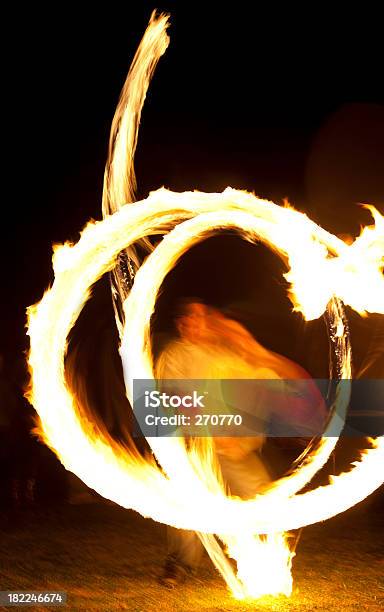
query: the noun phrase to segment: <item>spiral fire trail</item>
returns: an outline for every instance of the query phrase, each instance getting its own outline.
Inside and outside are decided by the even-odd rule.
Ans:
[[[103,201],[104,220],[86,225],[77,244],[55,247],[53,261],[55,280],[39,304],[28,308],[29,361],[33,381],[28,397],[40,416],[39,435],[55,452],[65,467],[106,498],[160,522],[201,532],[211,556],[236,596],[256,596],[266,593],[289,593],[291,586],[286,572],[281,580],[271,580],[261,590],[254,586],[255,574],[250,567],[271,552],[270,567],[290,569],[291,556],[284,539],[278,534],[332,517],[359,502],[383,483],[384,437],[369,441],[359,460],[345,473],[331,478],[328,485],[300,494],[302,489],[324,465],[338,441],[327,434],[335,429],[335,415],[345,415],[349,400],[349,387],[339,385],[332,417],[321,440],[307,452],[299,467],[278,481],[266,492],[246,501],[226,495],[218,480],[208,440],[205,453],[188,452],[180,438],[147,438],[160,466],[113,441],[105,430],[98,429],[86,419],[65,381],[64,366],[68,335],[91,293],[91,286],[104,274],[114,270],[120,254],[125,251],[132,265],[134,283],[130,292],[119,269],[114,275],[115,301],[123,304],[123,316],[119,316],[120,349],[128,398],[132,404],[132,380],[154,378],[154,366],[150,338],[150,323],[162,281],[184,253],[196,243],[225,228],[234,229],[249,242],[261,242],[277,253],[284,263],[293,307],[307,320],[318,318],[327,312],[337,363],[336,377],[347,380],[352,377],[351,355],[343,303],[363,315],[368,312],[384,313],[384,217],[370,206],[375,223],[363,229],[360,236],[350,245],[322,229],[304,215],[291,208],[279,206],[248,193],[228,188],[222,194],[193,192],[175,193],[163,189],[153,192],[145,200],[127,205],[134,197],[133,158],[141,109],[154,67],[168,44],[166,17],[153,15],[128,77],[113,125]],[[231,552],[238,561],[239,577],[235,575],[210,533],[232,540]],[[249,543],[255,534],[270,534],[269,546],[258,552]],[[139,240],[152,251],[141,267],[133,247]],[[147,237],[160,234],[165,235],[154,251]],[[337,431],[342,432],[342,418]]]

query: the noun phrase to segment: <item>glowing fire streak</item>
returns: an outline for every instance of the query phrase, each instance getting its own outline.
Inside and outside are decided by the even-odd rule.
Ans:
[[[67,337],[89,295],[92,284],[113,266],[115,258],[122,249],[141,237],[173,225],[176,220],[196,215],[194,220],[207,224],[211,215],[211,228],[233,225],[243,227],[244,234],[263,235],[264,240],[280,246],[290,260],[290,244],[296,253],[298,243],[304,245],[305,260],[311,265],[316,256],[321,264],[319,252],[325,253],[323,240],[326,234],[300,213],[282,208],[248,194],[228,189],[223,194],[173,193],[163,189],[151,194],[147,200],[123,208],[105,221],[87,225],[77,245],[57,247],[54,254],[55,283],[39,304],[29,309],[30,363],[34,380],[30,398],[41,418],[41,435],[48,445],[53,448],[65,466],[102,495],[127,508],[133,508],[144,515],[175,526],[204,532],[240,535],[244,533],[278,533],[329,518],[362,500],[383,482],[384,438],[377,439],[350,471],[333,478],[330,484],[301,495],[292,495],[291,482],[299,488],[305,484],[296,471],[284,481],[290,496],[282,497],[276,489],[247,501],[227,497],[218,490],[217,479],[209,480],[210,463],[201,465],[201,457],[193,457],[194,462],[200,465],[199,473],[207,472],[207,480],[203,482],[198,479],[179,439],[148,439],[159,460],[172,477],[168,480],[155,465],[114,443],[102,432],[96,432],[91,424],[83,420],[65,382],[63,365]],[[160,270],[168,264],[153,254],[140,269],[132,291],[125,305],[127,321],[125,339],[131,322],[144,318],[145,330],[136,327],[131,339],[144,337],[155,300]],[[151,368],[148,372],[149,347],[140,340],[128,348],[137,352],[137,360],[130,362],[124,341],[122,353],[128,383],[133,372],[141,378],[151,377]],[[166,236],[158,248],[174,241],[178,250],[180,234],[188,223],[182,223]],[[134,307],[139,285],[149,277],[153,279],[152,288],[146,286],[145,299],[141,299],[135,315]],[[317,456],[321,466],[336,440],[327,440]],[[347,376],[350,371],[350,354],[348,350],[342,357],[341,371]],[[184,466],[176,472],[172,466]],[[334,316],[342,321],[337,309]]]
[[[109,144],[108,156],[106,164],[103,189],[102,210],[104,217],[114,213],[123,205],[135,200],[136,181],[134,167],[134,159],[142,110],[151,78],[159,60],[166,50],[169,43],[169,38],[166,31],[169,24],[169,16],[165,14],[157,14],[153,12],[147,28],[133,60],[121,93],[112,123]],[[120,336],[122,335],[122,304],[128,293],[127,280],[118,266],[112,271],[112,290],[117,326]],[[130,277],[133,276],[140,264],[140,260],[136,251],[136,246],[132,245],[125,250]],[[145,237],[136,243],[149,253],[153,248],[149,240]]]
[[[170,42],[166,32],[169,16],[152,13],[150,22],[141,42],[125,82],[112,124],[109,152],[106,168],[103,195],[103,216],[111,214],[120,208],[122,204],[134,200],[134,192],[136,186],[133,162],[141,113],[149,83],[155,66]],[[303,453],[300,464],[300,470],[296,470],[294,478],[281,479],[273,487],[278,496],[291,495],[302,487],[323,464],[338,440],[327,438],[327,431],[317,449],[309,453],[310,447]],[[279,589],[287,595],[291,588],[290,562],[291,556],[284,541],[279,542],[284,556],[280,563],[276,562],[273,574],[276,575],[278,566],[282,568],[284,576],[274,581],[272,591],[269,580],[260,580],[260,574],[255,576],[253,581],[247,575],[248,593],[252,590],[248,586],[258,582],[265,585],[266,593],[276,593]],[[206,534],[199,534],[212,560],[233,592],[238,594],[239,588],[226,558],[214,538]],[[129,292],[126,275],[119,264],[113,272],[112,287],[117,326],[122,339],[124,315],[122,305]],[[343,341],[344,322],[338,318],[338,329],[333,333],[335,350],[342,354],[349,350],[347,337]],[[140,265],[134,247],[130,246],[126,251],[128,258],[126,262],[131,280]],[[140,242],[149,252],[152,248],[150,242],[144,237]],[[257,551],[254,544],[252,562],[249,566],[256,567]],[[238,568],[245,567],[244,562],[240,564],[239,554],[240,548],[236,547],[236,556]],[[330,311],[341,306],[332,301],[328,307]],[[248,550],[255,538],[251,538],[243,549]],[[276,559],[276,540],[271,544]],[[265,556],[268,543],[264,541],[262,547]],[[344,407],[346,410],[348,397],[344,398]],[[332,311],[327,320],[333,321]],[[341,415],[341,401],[337,413]],[[344,420],[340,418],[340,431]],[[345,371],[337,374],[348,376]]]
[[[382,274],[384,246],[384,218],[370,206],[376,225],[365,229],[350,246],[318,227],[305,216],[289,208],[282,208],[247,193],[228,189],[222,194],[172,193],[163,189],[151,194],[147,200],[121,209],[122,204],[133,200],[135,184],[133,160],[141,111],[151,76],[158,60],[168,45],[167,16],[153,16],[128,75],[112,126],[109,155],[104,182],[103,215],[122,210],[101,223],[88,225],[76,246],[56,248],[54,257],[55,283],[38,306],[29,308],[30,359],[33,381],[30,397],[41,418],[40,433],[47,444],[54,449],[64,465],[105,497],[157,520],[180,527],[197,530],[212,559],[237,597],[256,596],[266,593],[290,593],[292,586],[290,571],[292,555],[281,532],[331,517],[363,499],[382,483],[383,477],[380,469],[384,456],[384,442],[382,438],[372,442],[351,471],[332,479],[329,485],[301,495],[296,495],[325,463],[338,441],[326,435],[335,428],[336,412],[318,445],[306,453],[298,469],[274,483],[268,491],[248,501],[227,497],[218,479],[210,441],[205,441],[205,454],[187,453],[181,439],[147,439],[168,477],[152,462],[112,441],[105,431],[99,431],[85,419],[65,383],[63,365],[67,337],[89,295],[91,285],[113,266],[118,253],[125,248],[138,266],[132,245],[139,240],[151,250],[147,236],[171,230],[137,273],[134,286],[124,305],[126,326],[119,329],[123,340],[121,350],[128,397],[132,401],[131,386],[133,378],[153,378],[153,365],[149,333],[149,323],[162,280],[181,255],[197,242],[220,228],[233,227],[247,240],[264,242],[282,258],[288,270],[286,277],[291,284],[290,296],[295,308],[307,319],[318,318],[327,309],[338,362],[337,376],[351,379],[350,347],[344,331],[344,314],[340,298],[358,312],[384,312],[384,286]],[[349,399],[349,388],[339,387],[336,401],[340,420],[337,431],[341,431]],[[212,533],[220,534],[229,554],[237,559],[238,573],[237,579]],[[125,298],[126,290],[116,276],[118,293]],[[252,535],[257,533],[270,534],[265,541]]]

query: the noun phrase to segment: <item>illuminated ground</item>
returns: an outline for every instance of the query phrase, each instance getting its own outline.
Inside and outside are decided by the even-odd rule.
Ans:
[[[68,592],[69,610],[128,610],[133,612],[192,611],[244,611],[248,610],[305,611],[336,611],[384,610],[384,525],[382,507],[377,501],[373,504],[367,504],[325,524],[308,528],[303,532],[294,566],[295,592],[290,600],[283,598],[265,600],[251,603],[237,602],[228,596],[225,586],[207,561],[201,569],[200,575],[179,589],[172,591],[165,590],[157,583],[165,548],[165,529],[131,512],[126,512],[116,507],[98,504],[77,506],[69,506],[19,519],[19,523],[3,530],[0,541],[1,560],[1,589],[23,589],[64,590]],[[34,607],[34,610],[57,610],[61,608]]]

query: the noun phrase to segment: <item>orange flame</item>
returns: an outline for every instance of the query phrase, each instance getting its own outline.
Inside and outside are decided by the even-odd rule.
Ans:
[[[285,261],[293,307],[307,320],[320,317],[327,309],[340,378],[351,379],[351,351],[344,325],[345,317],[341,300],[362,314],[369,312],[384,313],[383,249],[384,239],[384,217],[370,207],[376,225],[364,229],[359,237],[349,245],[319,227],[304,215],[291,208],[281,207],[248,193],[227,188],[222,194],[186,193],[177,194],[163,189],[154,192],[145,200],[124,206],[134,196],[133,158],[141,109],[152,72],[168,43],[166,34],[167,18],[153,16],[128,77],[113,126],[103,202],[104,221],[87,225],[76,245],[67,244],[55,248],[53,262],[55,280],[38,305],[28,308],[29,362],[32,375],[32,385],[29,396],[40,417],[40,436],[56,453],[65,467],[106,498],[158,521],[181,528],[199,531],[212,559],[237,597],[258,596],[263,593],[290,593],[292,586],[289,570],[292,559],[283,532],[335,516],[365,498],[383,482],[384,438],[374,440],[349,471],[331,479],[329,485],[297,495],[325,463],[337,443],[337,438],[328,436],[331,427],[335,431],[335,417],[328,425],[322,439],[305,454],[299,467],[248,501],[226,494],[218,477],[210,439],[204,441],[204,453],[193,448],[188,451],[181,438],[147,438],[161,467],[111,440],[106,431],[88,422],[66,384],[64,371],[67,337],[90,294],[90,287],[105,273],[113,269],[119,253],[126,248],[137,268],[139,263],[133,248],[134,243],[153,234],[168,233],[139,269],[129,296],[120,282],[118,289],[124,297],[125,325],[120,327],[122,357],[127,396],[132,404],[132,383],[134,379],[152,379],[154,374],[149,325],[163,278],[189,248],[220,228],[235,228],[246,240],[263,242]],[[237,578],[212,534],[217,534],[227,545],[228,553],[239,561]],[[336,401],[339,414],[345,414],[349,400],[349,389],[339,387]],[[262,589],[250,568],[256,564],[263,576]],[[270,535],[266,541],[254,536],[260,533]],[[344,423],[342,418],[337,425],[340,432]]]

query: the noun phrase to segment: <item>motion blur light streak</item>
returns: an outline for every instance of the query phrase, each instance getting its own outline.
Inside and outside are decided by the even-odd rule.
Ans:
[[[135,275],[132,290],[128,290],[123,276],[117,268],[114,278],[115,305],[122,300],[124,315],[119,321],[122,359],[127,396],[132,405],[132,383],[134,379],[150,379],[155,376],[150,334],[150,322],[163,278],[192,245],[225,228],[235,229],[245,240],[263,243],[277,253],[286,266],[293,308],[309,320],[326,314],[336,362],[335,378],[352,379],[351,353],[343,302],[364,316],[368,312],[384,313],[384,217],[372,207],[368,207],[376,223],[363,229],[360,236],[349,245],[321,228],[304,215],[289,207],[281,207],[248,193],[228,188],[221,194],[192,192],[174,193],[163,188],[151,193],[147,199],[124,206],[134,198],[133,158],[141,109],[152,72],[168,43],[166,34],[167,16],[153,16],[128,76],[112,127],[111,142],[105,178],[103,203],[104,221],[88,224],[76,245],[67,244],[54,248],[53,262],[55,281],[40,303],[28,309],[29,359],[32,381],[29,397],[40,417],[39,435],[55,452],[65,467],[106,498],[160,522],[201,532],[202,541],[236,597],[257,597],[264,594],[290,594],[292,587],[290,568],[292,557],[284,532],[332,517],[359,502],[383,483],[384,437],[369,441],[359,460],[347,472],[331,478],[329,484],[302,494],[297,494],[325,464],[339,439],[327,435],[338,418],[337,431],[341,433],[348,404],[350,391],[347,385],[339,385],[332,414],[322,439],[305,452],[299,467],[271,485],[270,489],[246,501],[226,494],[218,475],[211,439],[204,439],[200,448],[187,450],[183,438],[147,438],[163,472],[153,460],[144,459],[134,448],[128,449],[112,440],[105,429],[98,429],[86,419],[65,381],[64,361],[68,336],[91,292],[91,286],[104,274],[114,269],[120,253],[126,250]],[[225,544],[229,553],[238,563],[237,577],[212,534],[216,534]],[[153,251],[140,267],[133,245],[138,241]],[[166,234],[154,251],[147,236]],[[265,541],[255,534],[269,534]]]
[[[168,47],[169,39],[166,31],[168,26],[168,15],[162,14],[158,15],[154,12],[130,67],[112,123],[109,144],[108,156],[105,170],[102,203],[102,211],[104,217],[117,211],[122,206],[135,200],[136,180],[134,166],[134,158],[137,142],[139,125],[143,106],[151,78],[159,60]],[[135,245],[131,245],[120,257],[120,261],[112,273],[112,293],[118,331],[121,338],[123,330],[123,314],[122,305],[129,292],[135,274],[140,264]],[[153,248],[149,240],[145,236],[136,243],[150,252]]]

